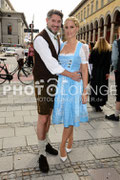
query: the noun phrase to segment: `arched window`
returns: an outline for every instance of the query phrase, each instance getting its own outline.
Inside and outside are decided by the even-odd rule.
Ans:
[[[12,33],[12,25],[9,24],[8,27],[8,35],[11,35]]]

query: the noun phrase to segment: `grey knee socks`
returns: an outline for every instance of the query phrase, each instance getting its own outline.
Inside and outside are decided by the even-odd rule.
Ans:
[[[46,139],[44,140],[38,140],[39,149],[40,151],[39,152],[39,156],[41,154],[45,156],[46,156],[46,150],[45,152],[46,143]]]

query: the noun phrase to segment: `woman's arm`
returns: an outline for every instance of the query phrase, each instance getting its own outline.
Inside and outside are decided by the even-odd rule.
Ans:
[[[83,84],[83,90],[82,99],[82,103],[85,104],[87,103],[87,92],[88,78],[88,64],[82,64],[81,67],[82,76]]]
[[[81,67],[80,67],[82,75],[83,85],[83,90],[82,99],[82,103],[85,104],[87,103],[87,92],[88,78],[88,56],[86,56],[86,49],[84,45],[83,45],[80,50],[80,53],[79,54],[81,58]]]

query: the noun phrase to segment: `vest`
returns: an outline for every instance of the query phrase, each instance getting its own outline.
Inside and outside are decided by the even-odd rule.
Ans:
[[[42,60],[40,56],[34,48],[34,53],[35,63],[33,69],[34,82],[35,81],[40,81],[42,78],[46,83],[50,78],[54,78],[57,79],[57,76],[52,74],[51,73],[47,68]],[[47,32],[45,31],[47,30],[44,30],[40,32],[35,38],[36,40],[36,37],[41,36],[46,40],[51,51],[52,56],[57,60],[58,60],[58,55],[52,42]],[[58,41],[59,49],[59,53],[60,51],[60,44]]]

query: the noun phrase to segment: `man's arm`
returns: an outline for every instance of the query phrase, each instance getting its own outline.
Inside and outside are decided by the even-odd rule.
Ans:
[[[71,78],[72,79],[76,81],[80,81],[81,77],[80,71],[72,72],[70,72],[66,70],[64,70],[63,73],[60,73],[64,76],[66,76]]]
[[[48,70],[53,74],[61,74],[65,76],[67,76],[73,79],[74,80],[79,81],[81,76],[80,77],[80,73],[78,72],[70,72],[64,69],[52,55],[47,42],[45,41],[43,37],[40,36],[38,37],[34,40],[34,48],[40,56]]]

